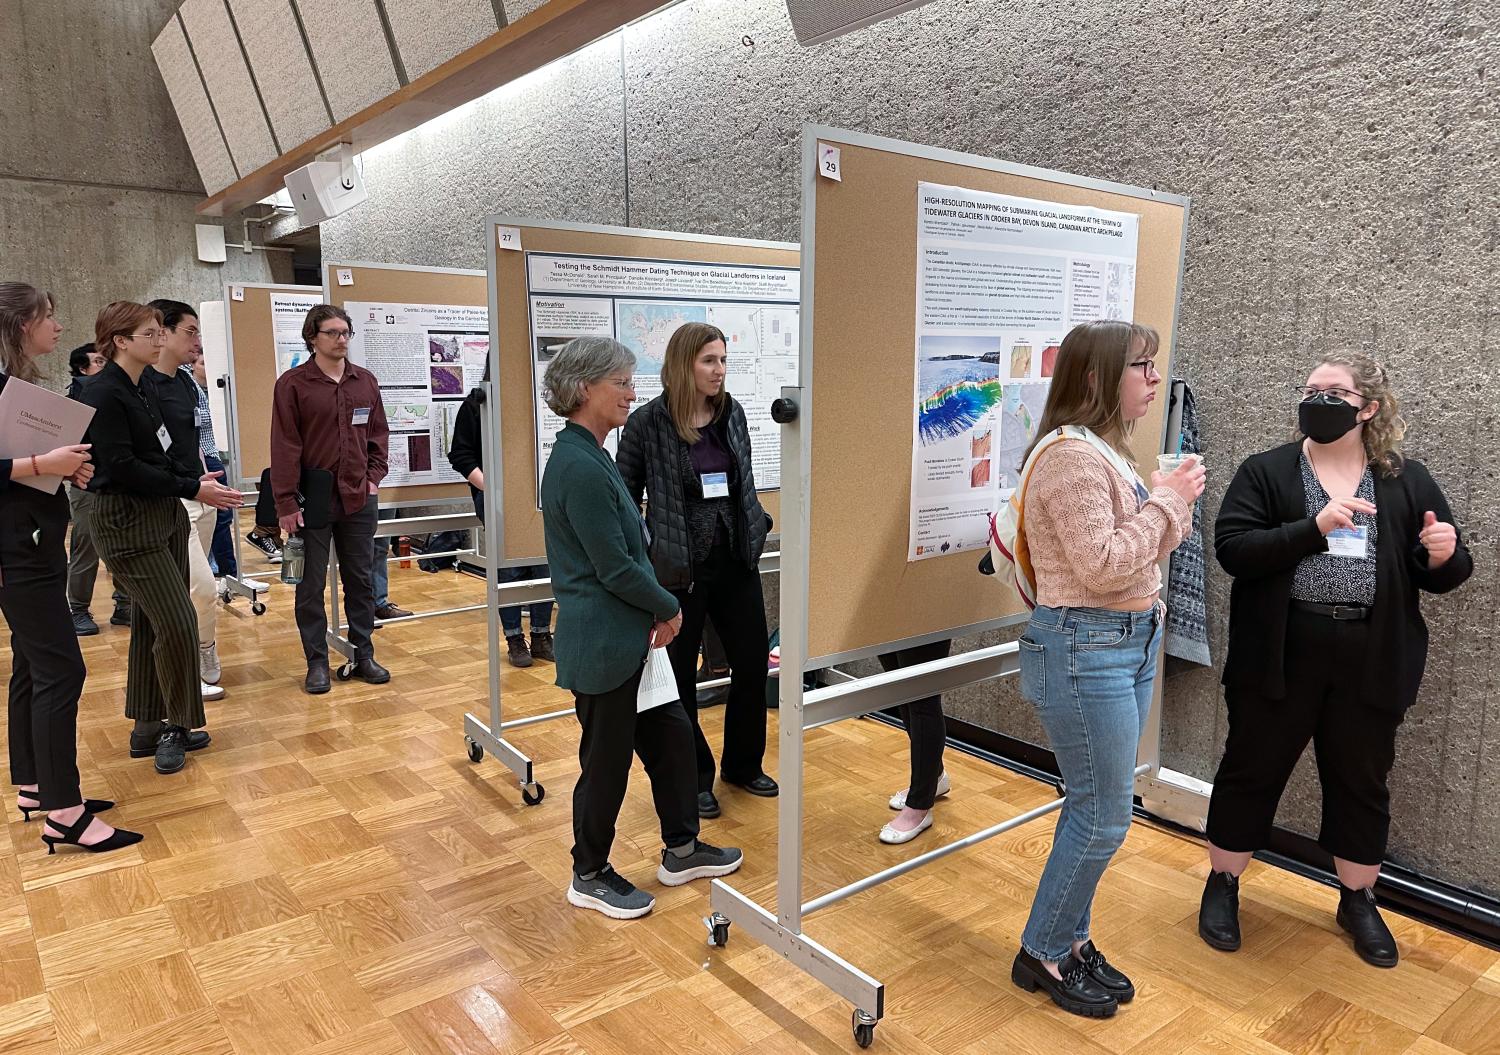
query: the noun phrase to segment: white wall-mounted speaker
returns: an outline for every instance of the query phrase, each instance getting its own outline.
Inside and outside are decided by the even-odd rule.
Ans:
[[[929,0],[787,0],[788,13],[799,43],[805,46],[821,43],[848,32],[920,6]]]
[[[337,149],[335,160],[323,160],[329,155],[321,155],[319,160],[288,173],[283,180],[302,226],[313,226],[366,202],[368,196],[360,172],[353,159],[352,149],[346,144]]]

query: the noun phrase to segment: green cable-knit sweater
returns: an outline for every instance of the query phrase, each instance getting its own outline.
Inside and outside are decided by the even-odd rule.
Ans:
[[[674,596],[658,584],[649,559],[640,511],[632,501],[613,461],[586,428],[571,422],[558,433],[540,486],[546,553],[558,609],[555,649],[558,687],[594,696],[616,689],[641,668],[647,655],[650,631],[654,621],[671,619],[680,609]]]

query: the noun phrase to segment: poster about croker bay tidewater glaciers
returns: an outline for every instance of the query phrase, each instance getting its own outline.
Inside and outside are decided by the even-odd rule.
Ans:
[[[1041,417],[1062,338],[1072,325],[1096,319],[1132,319],[1139,220],[1136,215],[919,182],[912,472],[908,561],[981,548],[987,544],[988,515],[1013,493],[1024,453]]]

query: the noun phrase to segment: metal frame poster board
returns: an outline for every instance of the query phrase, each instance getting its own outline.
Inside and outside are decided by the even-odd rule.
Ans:
[[[820,177],[804,199],[803,350],[800,379],[802,397],[797,424],[800,464],[783,470],[788,492],[785,536],[799,520],[807,524],[807,548],[797,557],[783,544],[783,571],[797,558],[806,570],[809,604],[805,617],[782,627],[807,627],[806,669],[918,642],[967,634],[1017,621],[1025,614],[1019,599],[976,573],[977,552],[957,552],[909,563],[916,314],[919,183],[1139,215],[1133,320],[1155,327],[1162,339],[1158,361],[1165,377],[1172,350],[1187,216],[1186,202],[1169,194],[982,160],[953,152],[907,147],[845,133],[829,133],[839,139],[842,181]],[[1167,400],[1161,397],[1135,429],[1133,447],[1139,465],[1150,467],[1161,448]]]
[[[270,464],[270,433],[273,393],[277,372],[278,331],[286,331],[287,323],[278,323],[272,301],[302,298],[322,298],[321,288],[289,284],[229,284],[225,289],[227,371],[230,379],[228,401],[232,406],[229,434],[233,442],[231,472],[237,474],[232,486],[251,491],[258,489],[260,473]]]
[[[484,271],[359,262],[329,262],[324,264],[324,295],[326,302],[347,309],[347,305],[384,305],[398,310],[405,306],[469,308],[484,312],[488,310]],[[409,505],[419,503],[469,503],[468,484],[457,481],[445,483],[412,483],[382,486],[379,495],[382,505]],[[432,467],[447,470],[447,448],[438,451],[433,443],[430,455]],[[429,357],[425,346],[414,352],[411,367],[426,370]],[[393,438],[398,435],[398,419],[391,421]],[[458,375],[457,382],[466,392],[465,375]],[[355,330],[360,332],[363,320],[354,317]],[[457,401],[449,409],[456,415]],[[386,417],[392,418],[389,402]],[[381,377],[383,390],[389,387]]]
[[[804,901],[803,762],[806,734],[822,725],[1018,672],[1016,642],[984,647],[898,670],[805,690],[798,672],[1018,622],[1027,615],[1019,599],[978,574],[976,551],[914,555],[912,487],[921,411],[933,405],[918,384],[918,360],[953,354],[954,349],[920,350],[919,236],[923,222],[924,194],[958,200],[959,224],[986,224],[985,206],[1021,208],[996,196],[1027,199],[1028,217],[1062,223],[1087,215],[1135,230],[1133,319],[1159,331],[1162,374],[1169,377],[1182,275],[1189,204],[1183,197],[826,127],[806,126],[802,142],[802,335],[799,385],[784,388],[783,485],[777,883],[774,913],[722,879],[711,885],[710,944],[723,946],[734,923],[852,1003],[855,1041],[866,1048],[885,1009],[884,984],[804,933],[806,916],[1059,809],[1063,797]],[[959,266],[953,299],[989,311],[1008,294],[1029,301],[1037,258],[1018,264],[990,245]],[[1163,448],[1168,400],[1163,395],[1133,433],[1133,454],[1146,467]],[[1137,751],[1137,782],[1158,776],[1160,677],[1152,722]],[[1016,357],[1008,372],[1036,385],[1042,378],[1008,340],[982,354]],[[1040,269],[1095,283],[1102,271],[1089,263],[1060,265],[1054,260]],[[992,392],[981,393],[986,410],[997,407]]]
[[[780,357],[758,356],[742,351],[764,338],[794,348],[796,334],[786,331],[788,311],[795,312],[796,280],[777,277],[800,268],[800,252],[794,244],[497,216],[486,223],[490,278],[491,376],[497,380],[498,398],[492,402],[490,424],[499,440],[501,483],[495,494],[501,566],[541,564],[545,549],[538,498],[540,466],[552,434],[560,427],[540,401],[537,373],[550,349],[563,337],[596,332],[615,337],[619,325],[635,326],[624,341],[641,347],[636,374],[641,404],[658,392],[659,355],[675,323],[692,319],[715,322],[729,337],[729,389],[743,405],[754,429],[770,432],[769,399],[748,401],[741,386],[756,383],[749,371],[778,369]],[[767,491],[760,497],[771,516],[779,521],[779,492]]]

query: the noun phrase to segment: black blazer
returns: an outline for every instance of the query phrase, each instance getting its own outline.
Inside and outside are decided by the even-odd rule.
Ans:
[[[56,493],[48,494],[11,480],[12,459],[0,459],[0,583],[7,587],[21,587],[43,581],[55,581],[60,588],[66,579],[67,560],[65,542],[69,518],[69,503],[65,487],[60,487]],[[0,392],[10,378],[0,372]]]
[[[1326,541],[1306,503],[1301,473],[1299,441],[1252,456],[1242,464],[1227,491],[1215,523],[1215,554],[1222,567],[1234,578],[1231,594],[1228,653],[1222,683],[1256,689],[1270,699],[1286,698],[1284,651],[1294,572],[1302,557],[1327,550]],[[1369,621],[1369,654],[1363,668],[1361,692],[1372,707],[1401,714],[1415,702],[1425,667],[1429,634],[1420,610],[1419,590],[1442,594],[1460,585],[1472,574],[1473,560],[1460,535],[1454,555],[1437,571],[1426,568],[1426,552],[1418,540],[1425,513],[1431,510],[1441,521],[1453,523],[1452,513],[1439,487],[1421,463],[1407,459],[1399,476],[1375,475],[1378,532],[1376,597]]]

